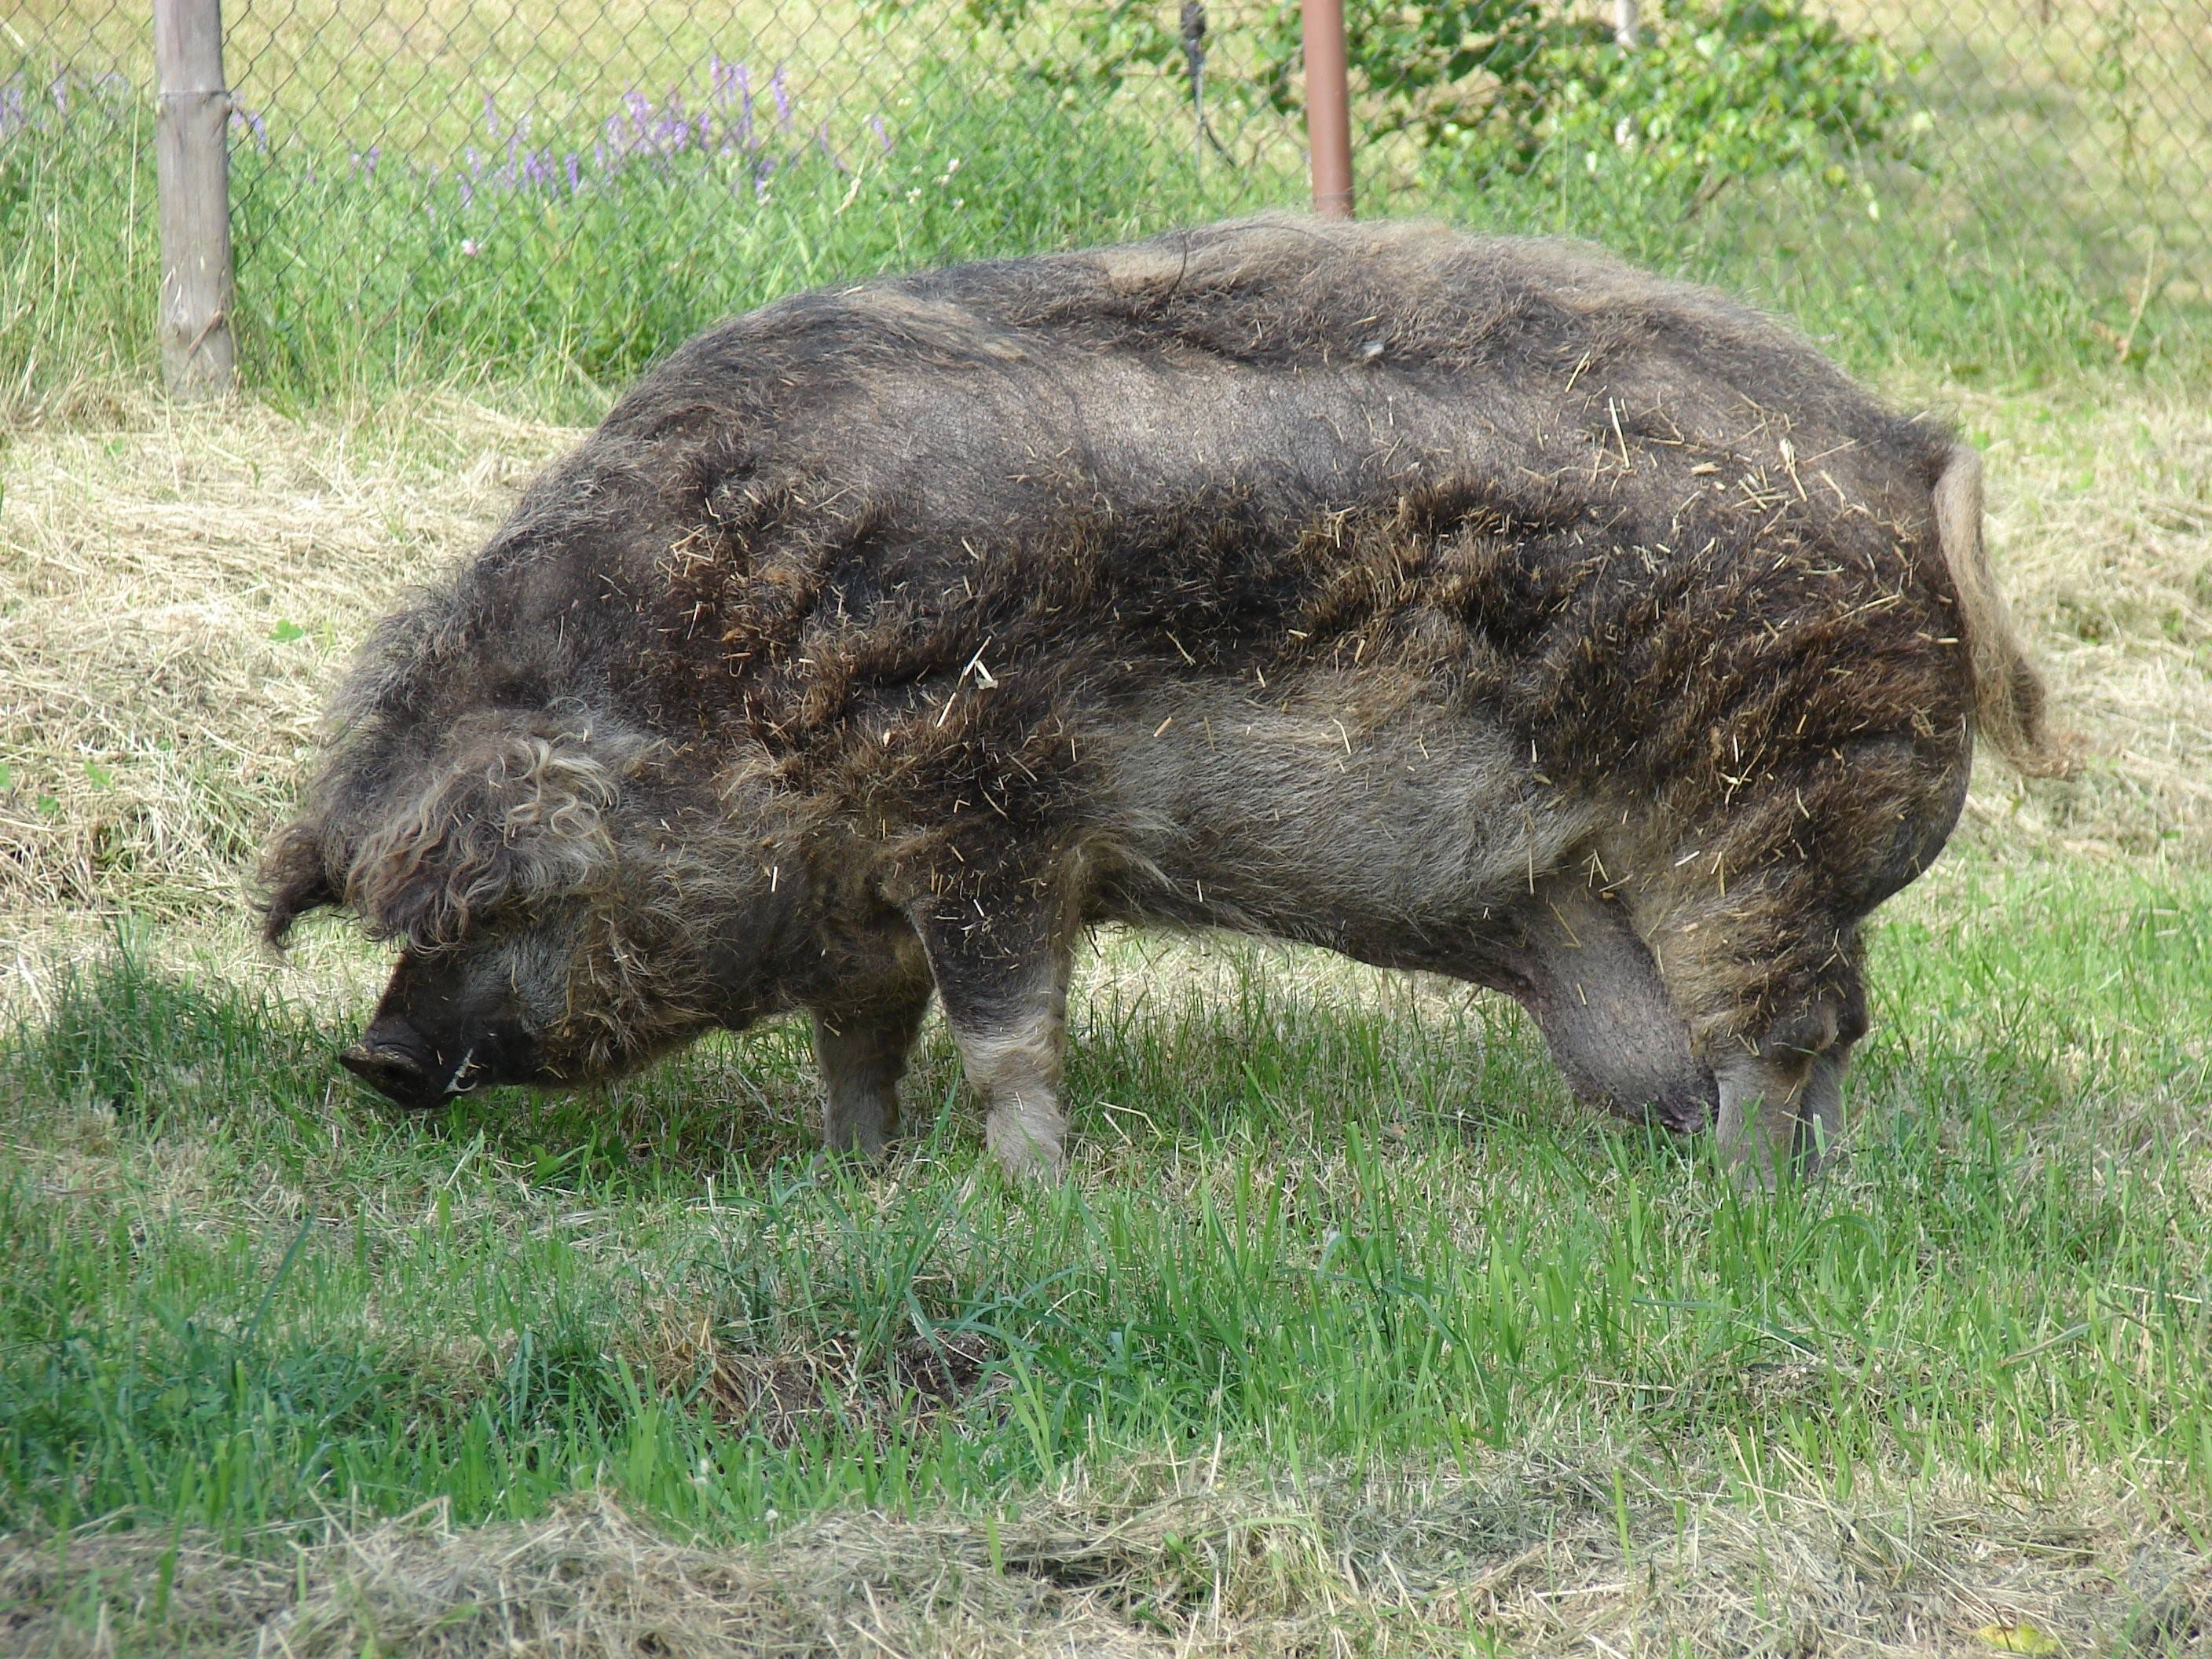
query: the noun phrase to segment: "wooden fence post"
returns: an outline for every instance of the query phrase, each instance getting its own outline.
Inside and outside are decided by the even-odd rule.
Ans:
[[[227,122],[232,107],[223,73],[220,0],[153,0],[157,89],[156,154],[161,276],[157,329],[168,387],[179,398],[218,397],[231,389],[235,379],[235,347],[231,326],[234,283],[228,212]]]
[[[1342,0],[1302,0],[1302,37],[1305,78],[1312,197],[1316,212],[1322,216],[1349,219],[1353,215],[1353,185],[1350,149],[1346,48]]]

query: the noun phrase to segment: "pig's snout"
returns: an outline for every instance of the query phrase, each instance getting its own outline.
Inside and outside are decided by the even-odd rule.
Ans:
[[[396,1012],[380,1012],[356,1043],[339,1054],[340,1063],[361,1080],[404,1109],[427,1109],[479,1087],[541,1080],[540,1048],[512,1018],[471,1019],[449,1033],[434,1025],[428,1032],[411,1016]]]
[[[434,1104],[447,1094],[443,1077],[437,1076],[428,1043],[405,1023],[387,1018],[373,1022],[359,1042],[339,1054],[340,1064],[365,1083],[403,1107],[422,1108]]]

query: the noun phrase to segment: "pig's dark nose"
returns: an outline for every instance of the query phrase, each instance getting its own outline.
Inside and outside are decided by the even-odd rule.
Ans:
[[[359,1042],[341,1053],[340,1063],[365,1083],[401,1105],[412,1107],[427,1103],[435,1092],[430,1086],[427,1056],[413,1043],[373,1026]]]

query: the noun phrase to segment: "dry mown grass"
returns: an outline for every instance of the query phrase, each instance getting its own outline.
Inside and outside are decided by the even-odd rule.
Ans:
[[[835,1513],[750,1547],[711,1548],[668,1540],[595,1493],[570,1500],[539,1522],[454,1530],[441,1507],[300,1547],[292,1556],[241,1556],[165,1529],[1,1541],[0,1618],[11,1651],[108,1653],[160,1597],[186,1651],[246,1655],[601,1656],[1347,1654],[1353,1652],[1947,1654],[2185,1652],[2212,1636],[2212,1571],[2155,1506],[2136,1493],[2075,1492],[2062,1500],[1866,1497],[1845,1502],[1771,1491],[1749,1505],[1706,1480],[1629,1468],[1594,1449],[1587,1460],[1503,1454],[1477,1472],[1252,1491],[1219,1481],[1205,1460],[1137,1472],[1110,1498],[1076,1483],[1004,1520]]]
[[[348,415],[294,420],[253,404],[199,412],[133,401],[94,419],[20,434],[0,460],[0,912],[15,921],[126,908],[169,918],[238,910],[256,848],[277,820],[312,742],[320,704],[348,650],[401,591],[471,544],[512,500],[520,481],[572,435],[477,404],[425,396]]]
[[[2048,671],[2057,717],[2087,740],[2087,775],[2075,785],[2024,792],[1991,767],[1984,772],[1973,801],[1987,842],[2002,842],[2017,828],[2029,842],[2092,854],[2163,853],[2193,862],[2212,854],[2212,394],[2144,392],[2117,396],[2104,389],[1965,399],[1956,416],[1987,452],[1991,483],[1990,536],[2020,624]]]
[[[479,401],[425,394],[368,409],[292,418],[252,404],[189,413],[131,398],[14,435],[0,465],[0,931],[22,941],[66,917],[133,911],[170,921],[238,920],[256,847],[281,817],[311,745],[318,708],[351,647],[404,587],[467,550],[499,516],[531,471],[574,435]],[[2212,841],[2212,397],[2111,388],[1972,399],[1960,414],[1990,453],[1993,538],[2022,624],[2050,669],[2058,711],[2087,737],[2093,758],[2082,781],[2026,790],[1992,767],[1977,784],[1969,831],[1987,845],[2202,859]]]

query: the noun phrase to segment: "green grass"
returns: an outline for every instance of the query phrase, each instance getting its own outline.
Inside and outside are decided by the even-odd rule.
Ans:
[[[1164,974],[1142,997],[1102,988],[1079,1030],[1071,1086],[1082,1134],[1076,1180],[1053,1192],[1012,1191],[981,1168],[976,1130],[940,1036],[911,1087],[916,1135],[885,1173],[854,1173],[812,1155],[804,1039],[787,1028],[707,1047],[611,1094],[550,1102],[495,1094],[413,1121],[382,1113],[332,1073],[347,1023],[149,968],[127,951],[73,979],[8,1045],[0,1091],[0,1527],[190,1528],[240,1550],[447,1498],[459,1522],[534,1516],[562,1493],[600,1486],[677,1530],[736,1540],[830,1510],[985,1510],[1135,1459],[1201,1455],[1252,1475],[1458,1467],[1533,1448],[1617,1446],[1638,1469],[1718,1471],[1726,1500],[1963,1480],[1993,1492],[2060,1490],[2093,1470],[2212,1514],[2212,1055],[2201,1020],[2212,993],[2205,880],[2036,866],[1967,868],[1880,936],[1878,1027],[1856,1067],[1849,1167],[1808,1192],[1747,1203],[1728,1195],[1699,1148],[1590,1121],[1569,1103],[1526,1028],[1486,1001],[1367,994],[1274,963],[1245,963],[1205,994]]]

